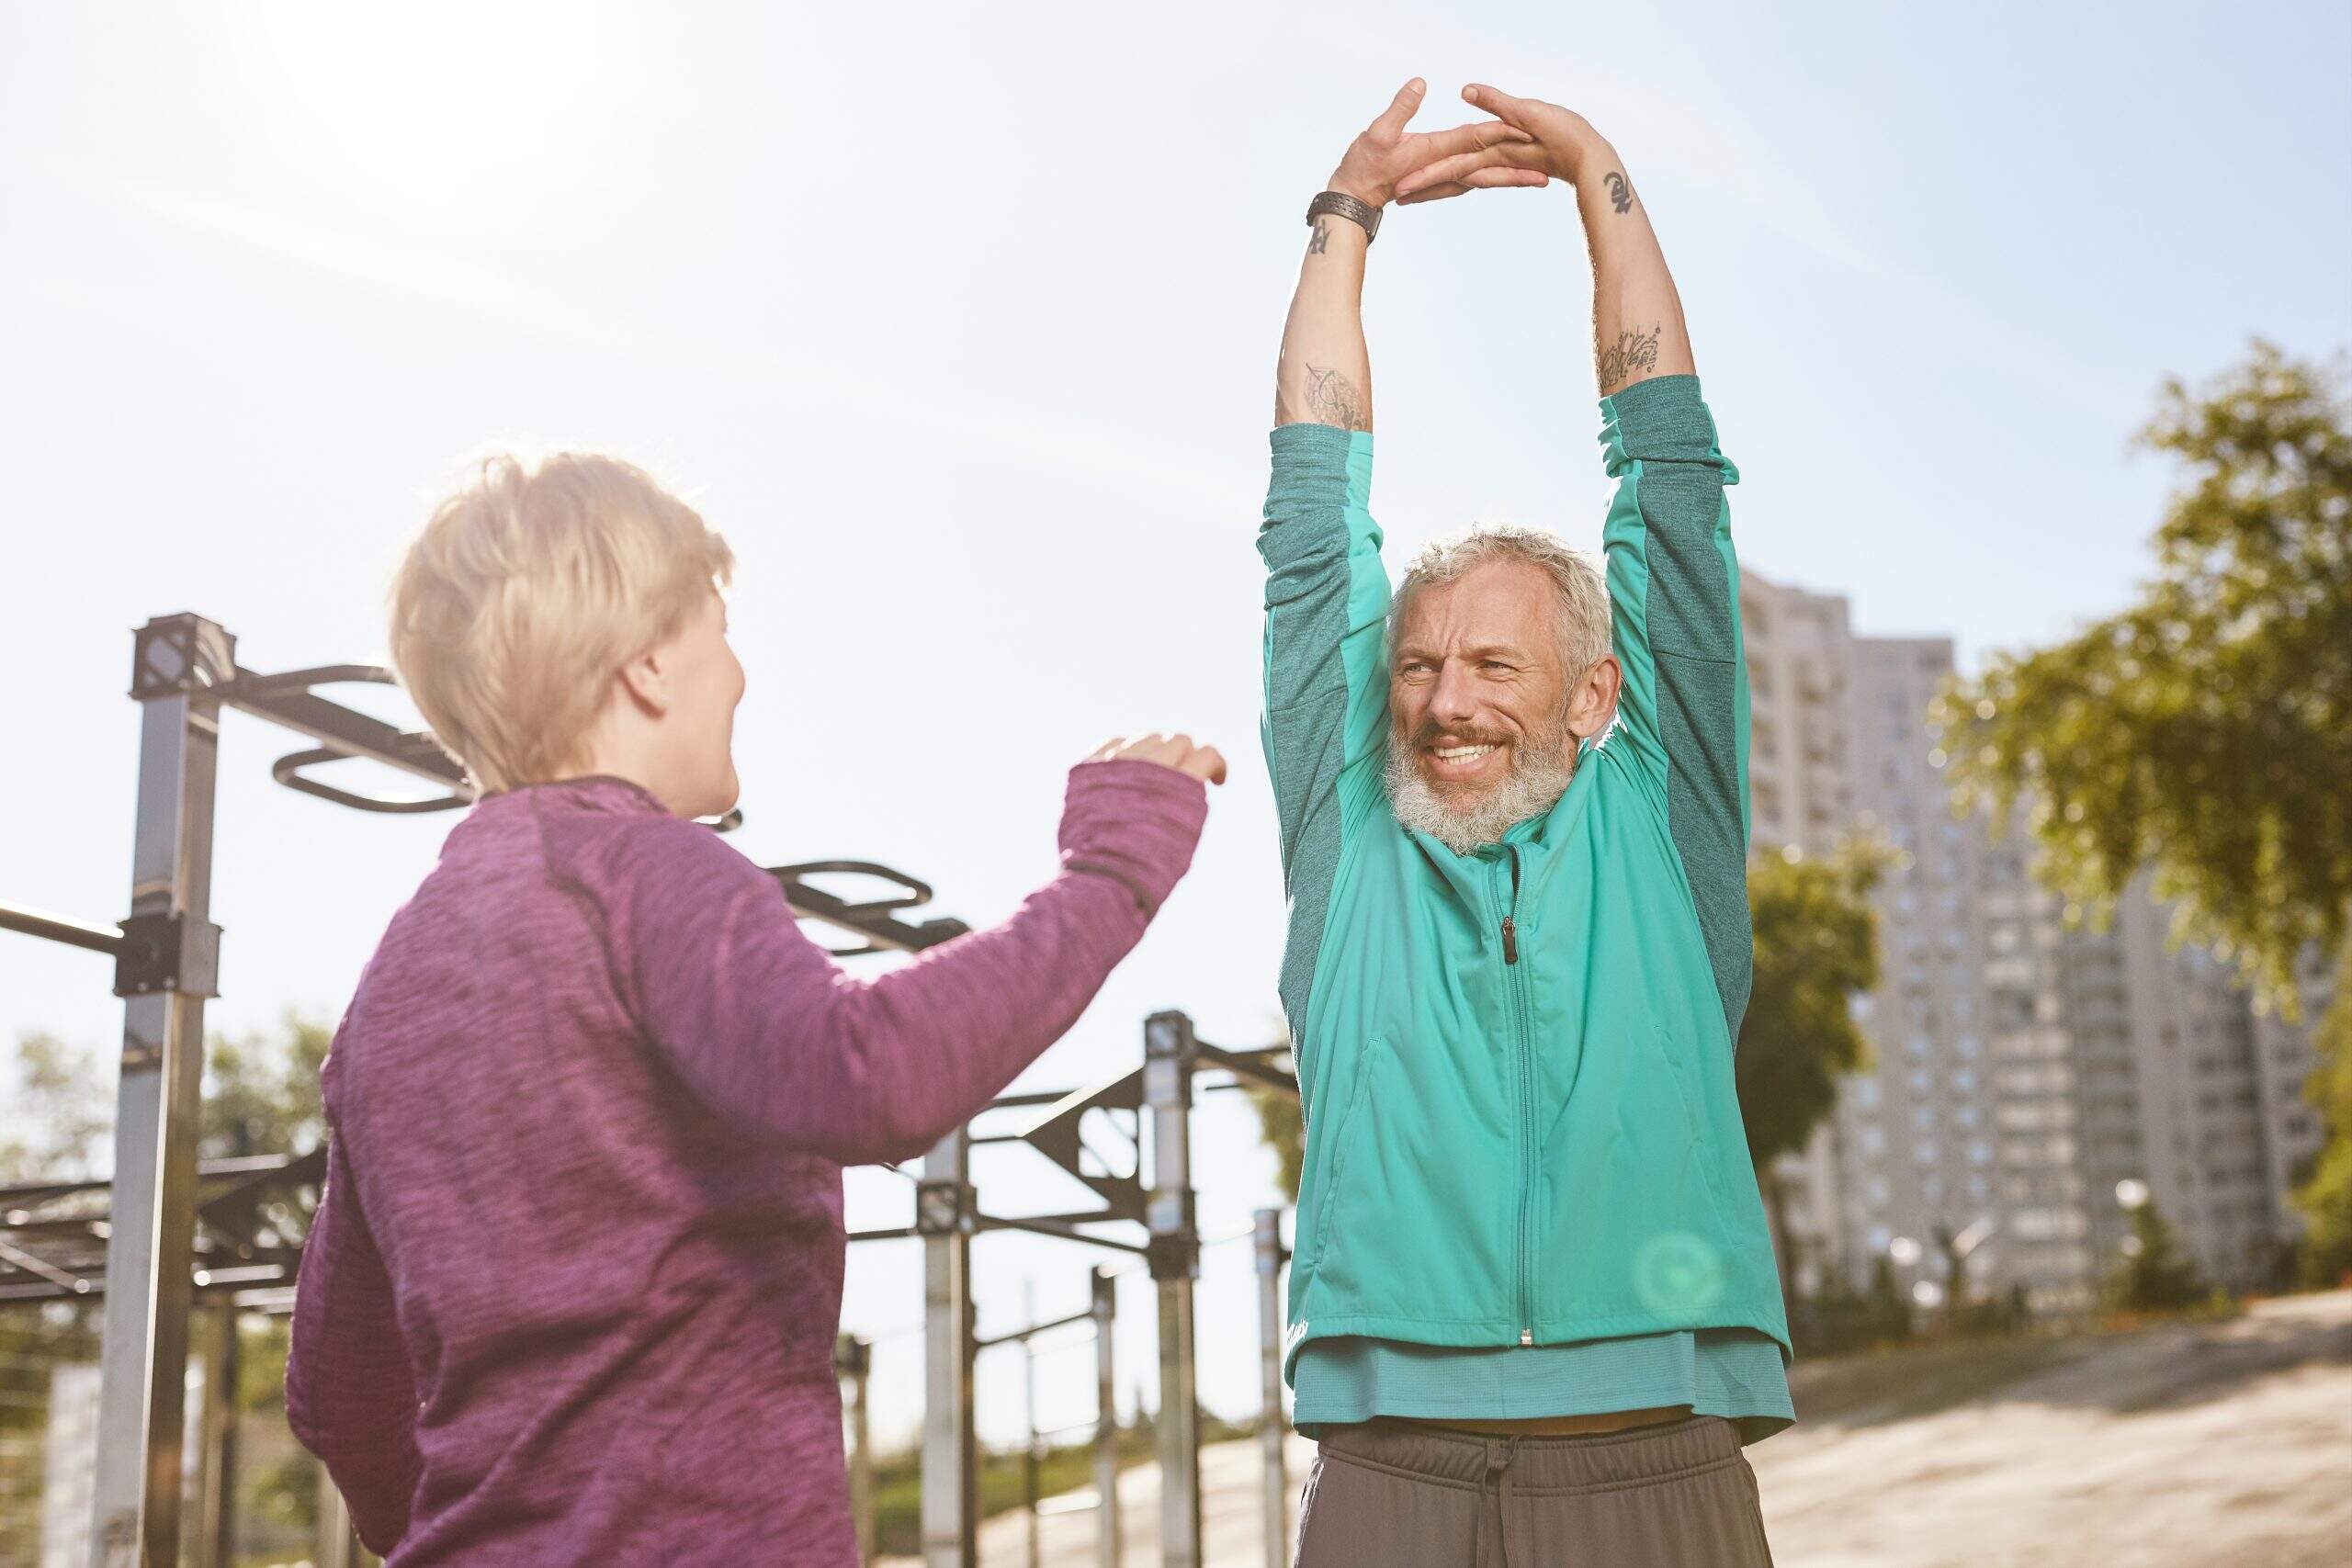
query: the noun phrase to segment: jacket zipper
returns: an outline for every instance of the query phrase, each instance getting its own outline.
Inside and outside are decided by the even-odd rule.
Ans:
[[[1501,932],[1506,965],[1516,965],[1518,959],[1515,917],[1520,878],[1516,849],[1510,849],[1512,891],[1509,908],[1501,919]]]
[[[1514,1029],[1514,1068],[1518,1079],[1521,1145],[1521,1166],[1514,1268],[1521,1346],[1532,1346],[1530,1224],[1529,1216],[1534,1176],[1532,1087],[1535,1078],[1524,1008],[1524,979],[1518,970],[1516,909],[1520,893],[1521,871],[1517,846],[1507,845],[1511,894],[1500,925]]]

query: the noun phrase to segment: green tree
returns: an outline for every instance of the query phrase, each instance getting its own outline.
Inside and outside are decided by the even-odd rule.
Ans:
[[[2305,1098],[2319,1111],[2326,1126],[2326,1136],[2309,1177],[2296,1196],[2309,1225],[2300,1264],[2306,1284],[2324,1287],[2352,1280],[2352,953],[2347,953],[2333,1000],[2319,1023],[2315,1039],[2317,1064],[2305,1087]]]
[[[206,1049],[199,1153],[203,1158],[262,1153],[299,1153],[315,1145],[324,1134],[317,1077],[332,1037],[331,1026],[289,1010],[277,1030],[209,1037]],[[17,1038],[14,1094],[6,1125],[0,1125],[0,1181],[73,1180],[107,1176],[111,1165],[115,1085],[111,1060],[94,1050],[79,1049],[46,1032],[28,1032]]]
[[[2211,1292],[2192,1259],[2182,1253],[2174,1231],[2152,1199],[2132,1210],[2132,1232],[2124,1245],[2124,1261],[2109,1282],[2109,1296],[2112,1305],[2134,1311],[2174,1311],[2205,1300]]]
[[[1999,820],[2021,802],[2039,844],[2038,874],[2089,910],[2109,908],[2144,867],[2153,872],[2153,893],[2176,907],[2176,934],[2233,955],[2281,1006],[2293,1007],[2292,972],[2307,949],[2337,950],[2352,904],[2352,435],[2343,392],[2344,366],[2304,364],[2257,340],[2247,359],[2197,391],[2170,381],[2139,443],[2179,459],[2186,472],[2154,536],[2155,570],[2131,605],[2048,649],[1996,656],[1978,679],[1955,682],[1939,711],[1962,804],[1991,804]]]
[[[1913,1302],[1897,1282],[1892,1258],[1883,1252],[1874,1258],[1870,1289],[1867,1295],[1863,1344],[1900,1342],[1911,1337],[1915,1330]]]
[[[297,1153],[315,1146],[326,1134],[318,1076],[332,1040],[332,1026],[288,1010],[277,1032],[249,1032],[240,1037],[213,1036],[207,1047],[201,1155],[215,1157],[266,1153]]]
[[[2247,358],[2197,392],[2170,381],[2140,443],[2180,460],[2185,475],[2154,536],[2155,570],[2131,605],[2051,648],[1997,657],[1976,681],[1956,682],[1939,705],[1962,805],[2023,806],[2039,845],[2037,874],[2089,910],[2107,909],[2144,868],[2156,897],[2174,903],[2176,938],[2211,944],[2290,1015],[2298,1007],[2294,973],[2307,953],[2338,953],[2335,1007],[2320,1032],[2321,1060],[2305,1090],[2329,1127],[2328,1142],[2299,1199],[2311,1221],[2304,1267],[2316,1279],[2352,1270],[2352,1021],[2342,1011],[2352,980],[2352,439],[2343,357],[2326,366],[2295,360],[2257,339]]]
[[[85,1179],[105,1172],[114,1111],[110,1088],[96,1053],[79,1051],[54,1034],[31,1031],[17,1037],[14,1091],[6,1122],[0,1122],[0,1183]]]
[[[1877,983],[1876,919],[1869,900],[1887,862],[1877,846],[1851,842],[1829,858],[1805,858],[1792,851],[1759,857],[1749,866],[1748,889],[1754,931],[1754,980],[1736,1055],[1736,1080],[1752,1161],[1771,1218],[1784,1281],[1793,1264],[1781,1185],[1774,1167],[1779,1156],[1800,1149],[1836,1104],[1838,1078],[1867,1067],[1870,1050],[1855,1017],[1854,999]]]
[[[1261,1136],[1278,1157],[1277,1181],[1287,1201],[1295,1204],[1302,1174],[1303,1150],[1303,1111],[1298,1095],[1245,1080],[1247,1090],[1260,1118]]]
[[[300,1153],[314,1146],[324,1132],[317,1074],[331,1038],[331,1027],[289,1011],[278,1028],[207,1042],[199,1157]],[[111,1060],[95,1050],[78,1050],[48,1033],[28,1032],[16,1041],[16,1094],[0,1144],[0,1182],[104,1178],[111,1170],[114,1105]],[[0,1428],[44,1422],[47,1368],[51,1362],[89,1359],[96,1353],[98,1314],[94,1303],[0,1309],[0,1360],[23,1376],[1,1389]],[[288,1333],[284,1321],[249,1318],[244,1325],[237,1404],[242,1413],[279,1409]],[[316,1506],[315,1461],[300,1455],[246,1480],[243,1503],[248,1517],[306,1522]],[[297,1239],[306,1233],[315,1197],[297,1190],[280,1197],[266,1213],[272,1226]]]

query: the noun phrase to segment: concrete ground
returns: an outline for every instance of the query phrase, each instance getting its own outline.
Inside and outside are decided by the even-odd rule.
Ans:
[[[2226,1322],[2171,1325],[2126,1334],[1930,1348],[1805,1364],[1795,1380],[1800,1425],[1752,1449],[1777,1561],[1785,1568],[2322,1568],[2352,1563],[2352,1291],[2266,1302]],[[1265,1562],[1254,1441],[1203,1450],[1207,1562],[1218,1568],[1260,1568]],[[1091,1568],[1096,1560],[1091,1494],[1077,1494],[1043,1521],[1041,1568]],[[1121,1479],[1127,1568],[1157,1568],[1157,1473],[1139,1468]],[[984,1568],[1027,1564],[1027,1521],[1015,1515],[992,1521],[982,1533]],[[1312,1449],[1292,1438],[1293,1498]]]
[[[1778,1562],[1798,1568],[2312,1568],[2352,1562],[2352,1291],[2267,1302],[2229,1321],[2012,1347],[1985,1347],[1976,1357],[1934,1350],[1827,1364],[1796,1387],[1800,1426],[1752,1450]]]

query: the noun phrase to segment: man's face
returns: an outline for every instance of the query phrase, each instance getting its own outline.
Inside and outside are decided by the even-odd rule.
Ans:
[[[1528,561],[1501,559],[1477,566],[1451,583],[1417,589],[1395,637],[1390,682],[1393,762],[1408,761],[1431,796],[1449,815],[1474,816],[1517,775],[1565,773],[1575,765],[1576,735],[1568,726],[1568,672],[1561,667],[1555,591],[1548,573]]]

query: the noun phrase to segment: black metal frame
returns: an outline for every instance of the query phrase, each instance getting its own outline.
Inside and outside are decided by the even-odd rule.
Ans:
[[[141,629],[134,653],[133,697],[142,698],[191,682],[217,702],[310,737],[320,744],[284,755],[272,764],[272,778],[292,790],[349,808],[378,814],[415,814],[463,808],[476,797],[463,769],[426,730],[405,730],[322,696],[316,688],[338,684],[398,684],[395,673],[379,665],[340,664],[264,674],[233,664],[234,637],[197,616],[163,617]],[[900,917],[933,897],[930,886],[888,867],[863,861],[823,861],[765,868],[779,883],[796,914],[841,928],[865,940],[860,947],[834,950],[838,956],[922,950],[967,931],[965,922],[943,917],[914,923]],[[218,927],[208,944],[199,933],[163,920],[102,926],[0,902],[0,928],[115,956],[130,965],[120,996],[153,989],[183,989],[211,997],[209,950],[217,950]],[[442,787],[444,794],[414,799],[367,795],[322,781],[310,771],[330,762],[374,761]],[[810,877],[867,875],[895,884],[899,891],[876,898],[853,899],[813,885]],[[189,665],[200,652],[210,654],[233,671],[226,681],[213,682],[201,660]],[[742,813],[735,810],[711,825],[722,832],[741,826]]]
[[[231,1296],[243,1305],[276,1311],[283,1303],[248,1299],[250,1293],[281,1292],[295,1281],[302,1238],[280,1235],[264,1212],[269,1202],[317,1189],[324,1177],[324,1150],[322,1145],[300,1155],[269,1155],[208,1160],[199,1165],[191,1287],[199,1297]],[[104,1179],[24,1184],[0,1188],[0,1308],[51,1302],[103,1299],[106,1286],[106,1249],[111,1221],[111,1183]]]
[[[141,1286],[110,1300],[100,1429],[102,1456],[96,1543],[107,1554],[141,1539],[164,1552],[175,1533],[180,1365],[185,1359],[188,1310],[200,1296],[251,1311],[288,1307],[301,1242],[268,1223],[264,1205],[322,1182],[325,1151],[199,1163],[194,1156],[203,1000],[216,995],[220,930],[208,919],[212,813],[212,739],[222,706],[261,716],[317,743],[277,759],[271,775],[288,788],[349,809],[403,816],[462,808],[476,797],[461,766],[424,731],[401,728],[318,694],[323,685],[396,682],[379,666],[342,663],[263,675],[235,664],[235,638],[213,622],[182,614],[153,620],[136,633],[130,695],[143,705],[141,796],[132,913],[113,928],[0,904],[0,927],[116,958],[116,990],[130,1009],[122,1060],[122,1127],[157,1139],[121,1192],[106,1181],[46,1182],[0,1189],[0,1305],[107,1296],[107,1278]],[[1022,1230],[1143,1256],[1160,1293],[1162,1409],[1181,1413],[1161,1433],[1163,1469],[1178,1477],[1176,1500],[1163,1511],[1163,1550],[1170,1562],[1197,1562],[1200,1534],[1192,1373],[1191,1287],[1200,1258],[1184,1132],[1193,1089],[1256,1082],[1296,1093],[1296,1078],[1275,1063],[1283,1046],[1232,1051],[1198,1041],[1183,1014],[1159,1013],[1147,1022],[1144,1065],[1102,1084],[1064,1093],[1003,1096],[988,1110],[1037,1111],[1013,1132],[974,1138],[959,1128],[927,1160],[913,1226],[854,1233],[851,1239],[925,1238],[932,1285],[969,1304],[968,1239],[982,1229]],[[967,931],[959,919],[908,918],[933,899],[929,885],[872,862],[819,861],[768,868],[796,915],[846,931],[855,945],[831,949],[837,956],[922,952]],[[1097,1197],[1098,1208],[1022,1217],[982,1213],[966,1164],[971,1144],[1026,1142]],[[961,1402],[927,1417],[925,1531],[934,1533],[933,1474],[970,1480],[969,1319],[959,1310],[946,1330],[963,1349],[932,1348],[933,1394],[961,1379]],[[319,780],[313,769],[351,759],[371,761],[427,783],[440,793],[412,799],[365,794]],[[1086,1145],[1079,1123],[1090,1110],[1127,1113],[1128,1174]],[[880,896],[855,897],[817,885],[845,874],[888,884]],[[969,1552],[974,1498],[941,1512]],[[1089,1230],[1113,1221],[1143,1226],[1141,1245]],[[1154,1122],[1154,1166],[1148,1186],[1142,1161],[1144,1121]],[[1227,1069],[1230,1082],[1196,1085],[1201,1066]],[[933,1439],[961,1444],[960,1466]],[[733,812],[710,826],[726,832],[742,820]],[[185,1267],[186,1295],[168,1283]]]
[[[475,797],[462,767],[424,730],[406,730],[320,695],[319,687],[347,683],[397,684],[393,672],[375,665],[340,664],[262,674],[234,664],[235,637],[198,616],[162,617],[141,629],[134,649],[132,696],[142,699],[195,686],[220,705],[252,714],[320,742],[277,759],[270,770],[277,783],[330,804],[378,814],[417,814],[462,808]],[[834,860],[768,867],[796,914],[846,932],[856,943],[829,949],[839,957],[919,952],[967,931],[967,923],[951,918],[910,919],[934,897],[930,885],[875,862]],[[136,914],[107,927],[0,902],[0,928],[116,958],[118,997],[172,991],[203,998],[217,996],[220,927],[176,912]],[[59,1219],[48,1213],[51,1201],[107,1190],[108,1183],[68,1181],[0,1189],[0,1305],[102,1294],[106,1209]],[[277,1273],[266,1279],[240,1275],[241,1284],[259,1289],[291,1283],[300,1244],[255,1253],[250,1234],[210,1234],[223,1213],[213,1197],[198,1209],[208,1230],[196,1239],[196,1271],[209,1274],[209,1255],[224,1250]],[[321,764],[354,760],[374,761],[439,786],[443,794],[411,799],[363,794],[311,776]],[[314,1179],[318,1150],[278,1161],[264,1185],[283,1186]],[[862,899],[819,885],[820,878],[877,878],[890,890]],[[43,1254],[67,1235],[98,1242],[98,1256],[60,1261]],[[201,1165],[198,1179],[209,1183],[236,1162]],[[739,812],[712,825],[723,832],[741,824]],[[223,681],[209,673],[223,667],[232,672]]]
[[[322,1151],[253,1163],[197,1160],[204,1001],[216,995],[220,931],[208,919],[220,710],[234,707],[304,736],[315,744],[277,760],[271,774],[285,786],[346,808],[390,815],[458,809],[475,797],[462,768],[424,730],[405,730],[321,695],[319,688],[345,683],[393,684],[390,671],[351,663],[261,674],[235,663],[236,638],[214,622],[184,613],[153,619],[136,631],[130,694],[142,712],[130,912],[112,927],[0,904],[0,929],[113,957],[126,1016],[119,1081],[115,1180],[48,1182],[0,1190],[0,1305],[87,1297],[106,1302],[93,1555],[109,1562],[127,1552],[165,1561],[177,1541],[181,1393],[190,1312],[200,1295],[243,1309],[284,1310],[300,1245],[262,1222],[260,1204],[317,1178]],[[931,899],[929,886],[869,862],[823,862],[771,868],[795,914],[841,929],[856,942],[836,953],[914,952],[963,932],[961,921],[906,918]],[[436,792],[413,799],[364,794],[315,777],[322,764],[368,760],[423,781]],[[825,889],[808,879],[851,872],[894,884],[883,897],[858,898]],[[732,812],[711,827],[725,832],[741,820]]]

